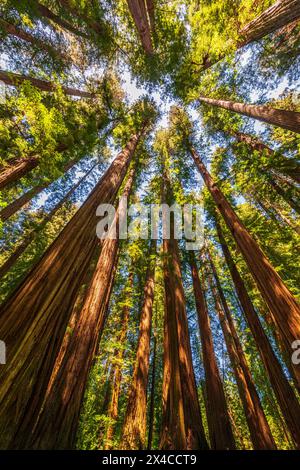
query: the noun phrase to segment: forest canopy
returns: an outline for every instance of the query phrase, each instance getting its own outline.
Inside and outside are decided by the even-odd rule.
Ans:
[[[0,366],[0,449],[165,450],[300,450],[300,197],[300,109],[299,92],[300,0],[3,0],[0,5]],[[159,226],[154,231],[146,214],[146,229],[139,215],[158,206]],[[167,207],[182,209],[178,217],[171,209],[165,231]],[[185,222],[189,210],[191,231],[187,232]],[[119,228],[125,224],[129,230],[121,237]],[[99,238],[99,220],[106,235]],[[113,238],[108,220],[117,229]],[[124,198],[131,209],[125,212]]]

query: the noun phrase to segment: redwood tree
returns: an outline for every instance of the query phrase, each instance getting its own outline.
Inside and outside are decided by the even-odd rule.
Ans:
[[[205,380],[207,417],[211,448],[215,450],[229,450],[235,449],[235,443],[228,412],[224,390],[214,350],[213,341],[208,312],[203,291],[200,281],[194,253],[190,252],[189,258],[193,284],[201,341],[202,347],[203,363],[205,371]]]
[[[29,76],[21,75],[16,73],[4,71],[5,70],[0,70],[0,81],[4,82],[6,85],[13,86],[17,86],[25,81],[29,82],[36,87],[44,91],[48,91],[49,92],[54,91],[57,86],[56,84],[48,81],[43,80]],[[91,93],[73,88],[64,86],[62,86],[63,91],[68,95],[82,97],[90,98],[93,96]]]
[[[32,419],[39,410],[64,333],[76,296],[77,291],[98,242],[95,234],[96,218],[95,211],[99,203],[110,203],[114,201],[138,142],[141,136],[141,132],[132,136],[127,145],[110,166],[86,201],[46,252],[40,262],[28,275],[20,286],[8,299],[0,310],[0,315],[2,319],[0,335],[7,344],[8,354],[7,364],[0,369],[1,380],[0,399],[1,447],[7,447],[21,424],[25,426],[25,420],[33,426]],[[16,411],[16,401],[18,406]]]
[[[63,358],[42,405],[42,410],[38,416],[37,422],[31,432],[29,424],[26,429],[23,423],[14,441],[14,445],[38,449],[65,449],[74,447],[78,423],[79,415],[89,371],[96,353],[106,317],[107,308],[113,283],[114,267],[117,259],[119,244],[118,234],[116,238],[108,237],[103,240],[99,257],[83,304],[77,322]],[[131,168],[122,195],[128,197],[132,187],[135,169]],[[117,227],[121,213],[117,209],[115,219]]]
[[[255,105],[240,103],[218,99],[208,98],[210,97],[199,96],[200,101],[211,105],[216,106],[251,117],[258,120],[295,132],[300,133],[300,113],[298,112],[272,108],[265,105]]]
[[[164,355],[163,400],[163,414],[160,445],[161,449],[206,449],[207,445],[202,422],[192,361],[192,357],[189,336],[184,293],[182,282],[179,253],[177,241],[174,237],[174,219],[171,213],[170,226],[170,239],[164,238],[163,243],[165,299]],[[169,179],[166,169],[164,169],[163,176],[162,203],[170,203],[173,198]]]
[[[201,159],[196,153],[195,149],[191,147],[190,151],[196,165],[203,178],[208,189],[219,211],[222,215],[226,224],[231,232],[234,239],[247,264],[252,275],[275,320],[277,325],[286,341],[290,346],[290,354],[294,353],[291,344],[300,337],[300,308],[294,297],[288,289],[276,271],[263,253],[255,239],[249,233],[234,211],[221,191],[214,182]]]
[[[282,369],[281,365],[274,352],[268,338],[265,333],[253,304],[250,298],[241,276],[235,264],[225,240],[220,224],[217,224],[218,234],[224,256],[228,266],[237,294],[248,324],[255,341],[257,348],[269,377],[270,382],[272,386],[283,416],[296,447],[300,448],[300,407],[299,402],[293,390]]]
[[[277,449],[258,394],[243,350],[225,297],[218,274],[211,256],[208,251],[209,259],[216,285],[213,283],[212,276],[208,273],[209,284],[214,298],[215,308],[219,318],[228,352],[235,375],[240,396],[250,433],[253,448],[258,450]]]
[[[147,397],[147,389],[149,369],[150,345],[151,334],[152,312],[154,293],[155,260],[151,259],[151,256],[155,255],[156,243],[152,242],[150,252],[150,264],[147,271],[144,292],[144,298],[140,316],[139,335],[132,384],[129,393],[126,414],[124,420],[121,445],[120,449],[145,449],[146,445]]]

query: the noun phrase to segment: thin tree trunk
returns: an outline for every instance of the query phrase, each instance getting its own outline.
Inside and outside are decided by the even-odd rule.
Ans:
[[[121,389],[122,375],[122,371],[124,352],[124,348],[120,348],[115,350],[115,358],[116,362],[115,366],[112,395],[108,413],[108,417],[112,420],[111,421],[108,426],[106,434],[105,442],[105,446],[104,446],[106,450],[113,448],[113,439],[115,432],[115,428],[116,424],[119,414],[119,401]],[[120,324],[122,327],[120,331],[118,340],[119,344],[123,345],[126,340],[129,319],[130,309],[128,304],[129,298],[129,292],[126,292],[127,301],[122,310],[122,316],[121,314]],[[133,284],[133,274],[131,271],[129,274],[129,286],[132,291]]]
[[[209,273],[208,277],[210,286],[214,299],[215,306],[223,332],[227,349],[235,375],[239,391],[240,396],[254,449],[259,450],[276,449],[276,445],[274,440],[267,420],[262,407],[259,396],[257,392],[240,342],[235,327],[216,269],[210,254],[208,251],[209,260],[215,280],[217,288],[215,286]]]
[[[76,326],[59,370],[56,375],[51,387],[46,396],[37,422],[32,432],[27,426],[27,432],[24,436],[24,430],[20,431],[19,435],[25,448],[46,449],[69,449],[74,447],[80,411],[88,376],[98,345],[99,337],[103,329],[106,316],[107,305],[110,297],[112,286],[111,279],[118,253],[119,241],[117,234],[117,238],[108,237],[103,241],[100,255]],[[128,197],[133,183],[134,170],[131,170],[122,195]],[[121,215],[117,209],[115,218],[117,226]]]
[[[3,222],[7,220],[24,207],[26,207],[34,197],[38,195],[50,185],[50,183],[44,183],[46,184],[36,186],[32,188],[13,201],[3,208],[0,212],[0,220]]]
[[[194,253],[190,251],[190,257],[189,259],[193,283],[193,286],[201,340],[204,369],[205,369],[207,405],[207,417],[211,448],[214,450],[226,450],[235,449],[235,443],[230,421],[224,390],[214,350],[213,341],[208,312],[206,306],[196,264]]]
[[[242,279],[234,262],[222,232],[221,226],[217,222],[217,230],[223,253],[231,275],[237,294],[248,324],[254,338],[258,350],[268,375],[283,416],[296,446],[300,449],[300,406],[295,394],[285,375],[279,362],[263,329],[258,316],[252,303]]]
[[[143,48],[147,54],[153,54],[153,49],[150,30],[147,16],[144,2],[139,0],[127,0],[128,6],[141,40]]]
[[[81,11],[80,7],[77,5],[73,6],[71,1],[69,0],[58,0],[62,7],[73,15],[78,18],[85,23],[88,27],[89,28],[98,35],[103,35],[103,29],[100,23],[95,21],[91,19],[83,13]]]
[[[35,156],[31,156],[26,158],[15,158],[8,161],[8,165],[4,165],[0,167],[0,190],[7,186],[17,181],[38,166],[39,162],[38,158]]]
[[[16,183],[21,177],[25,176],[33,169],[39,165],[39,160],[37,156],[31,156],[24,158],[13,158],[7,161],[7,166],[3,164],[0,168],[0,190],[12,183]],[[0,218],[3,222],[13,215],[25,205],[33,198],[49,186],[53,181],[48,182],[33,188],[5,207],[0,212]],[[65,164],[62,170],[64,174],[79,162],[77,159],[72,159]],[[57,152],[62,152],[69,149],[67,145],[58,142],[56,149]],[[98,123],[98,129],[102,128],[101,127],[100,123]],[[28,164],[28,159],[32,165]]]
[[[155,11],[154,0],[146,0],[146,5],[149,19],[150,27],[152,35],[156,34],[155,33]]]
[[[249,147],[254,150],[267,153],[267,155],[272,156],[275,152],[271,148],[255,137],[251,135],[237,131],[231,131],[230,134],[234,136],[240,142],[245,143]],[[282,176],[278,174],[278,171],[285,173],[284,178],[285,182],[291,186],[294,187],[291,181],[292,178],[293,182],[300,183],[300,165],[293,161],[294,168],[283,168],[282,170],[278,170],[276,167],[271,170],[274,175],[282,179]],[[286,160],[287,164],[291,164],[291,162],[287,157]]]
[[[282,226],[287,226],[294,230],[294,231],[300,235],[300,227],[296,225],[286,216],[282,213],[281,209],[277,207],[272,203],[268,201],[264,201],[264,202],[255,200],[256,203],[267,216],[278,223]]]
[[[256,41],[300,18],[300,8],[298,0],[279,0],[246,25],[239,32],[239,38],[236,44],[236,49],[240,49],[247,44]],[[207,57],[202,66],[201,71],[206,70],[221,60],[226,57],[226,53],[221,53],[216,59],[212,61]]]
[[[163,402],[163,417],[160,449],[175,449],[179,450],[186,449],[207,449],[207,446],[198,399],[196,383],[194,374],[189,336],[184,293],[182,282],[180,262],[177,240],[174,239],[174,219],[171,215],[170,228],[170,239],[163,239],[165,299],[165,322],[164,355]],[[170,203],[173,198],[167,173],[164,169],[162,203]]]
[[[240,31],[241,39],[239,47],[241,47],[251,42],[256,41],[292,22],[300,18],[300,5],[298,0],[279,0],[271,6],[257,17],[251,21]]]
[[[220,107],[258,120],[264,122],[298,133],[300,133],[300,113],[298,112],[282,110],[269,107],[265,105],[254,105],[216,99],[200,96],[199,100],[207,104]]]
[[[36,186],[32,188],[21,196],[3,208],[0,212],[0,220],[5,221],[11,217],[17,212],[29,203],[34,197],[38,195],[49,186],[54,182],[52,181]],[[73,166],[79,162],[76,160],[71,160],[64,166],[63,171],[65,173],[73,167]]]
[[[281,333],[289,347],[291,357],[293,353],[292,344],[295,340],[300,339],[300,308],[294,297],[287,288],[278,274],[264,254],[255,240],[249,233],[236,214],[220,190],[214,182],[211,176],[193,148],[191,148],[191,153],[198,169],[201,174],[210,193],[225,221],[237,245],[245,260],[258,288],[266,302],[272,314]]]
[[[80,31],[70,23],[54,13],[45,6],[41,4],[37,1],[33,0],[34,7],[35,7],[38,13],[41,17],[51,21],[67,31],[71,32],[77,36],[87,39],[89,39],[88,35]]]
[[[6,34],[14,36],[33,45],[38,49],[44,50],[46,52],[52,57],[61,61],[64,63],[67,62],[67,57],[60,51],[50,44],[48,44],[40,39],[33,36],[27,32],[19,28],[0,17],[0,26]]]
[[[147,391],[149,368],[150,346],[152,313],[154,294],[155,260],[150,259],[155,253],[156,247],[156,243],[152,240],[149,254],[150,260],[150,264],[147,270],[143,304],[141,311],[140,318],[139,334],[135,365],[133,375],[132,384],[129,392],[127,408],[125,416],[122,434],[121,449],[133,449],[140,450],[145,449],[146,445],[147,403]]]
[[[30,232],[25,238],[21,244],[17,246],[0,268],[0,279],[12,268],[19,258],[22,255],[38,234],[63,206],[65,203],[81,184],[95,168],[98,164],[94,164],[90,170],[74,185],[51,211],[47,214],[38,227]]]
[[[156,336],[154,333],[153,344],[153,359],[152,363],[151,386],[150,399],[149,414],[148,437],[147,446],[147,450],[151,450],[152,448],[154,425],[155,397],[156,375],[156,358],[157,340]]]
[[[77,292],[98,242],[95,231],[97,220],[95,212],[99,203],[113,203],[141,135],[141,132],[131,137],[127,145],[114,161],[94,189],[89,197],[46,252],[38,264],[27,276],[20,286],[9,298],[0,310],[1,323],[0,338],[7,343],[8,358],[7,364],[0,368],[1,383],[0,392],[0,426],[1,446],[6,447],[10,444],[21,423],[32,429],[33,420],[40,408],[60,345],[76,298]]]
[[[43,91],[52,92],[57,88],[57,85],[54,83],[36,78],[2,70],[0,70],[0,81],[3,81],[6,85],[11,86],[17,86],[21,84],[26,81],[30,82],[33,85]],[[62,86],[62,90],[63,90],[65,94],[73,96],[85,97],[90,98],[93,96],[91,93],[73,88],[64,86]]]
[[[300,204],[293,200],[277,183],[271,176],[270,178],[268,178],[269,183],[272,187],[286,202],[296,213],[300,214]]]
[[[110,402],[111,402],[113,386],[114,370],[112,366],[110,372],[106,385],[105,383],[105,385],[104,396],[99,415],[108,415],[109,407]],[[105,438],[105,433],[106,427],[105,422],[101,421],[100,424],[98,434],[99,432],[99,444],[98,448],[100,449],[104,446],[103,445]]]

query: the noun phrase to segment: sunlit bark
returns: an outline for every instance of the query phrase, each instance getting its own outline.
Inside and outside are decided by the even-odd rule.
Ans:
[[[206,97],[200,96],[199,100],[207,104],[220,107],[258,120],[264,122],[298,133],[300,133],[300,113],[298,112],[272,108],[265,105],[255,105],[240,103],[218,99],[214,99]]]
[[[283,371],[281,366],[263,329],[261,323],[247,291],[243,281],[237,269],[225,240],[220,224],[216,224],[223,253],[229,269],[241,305],[265,368],[268,374],[270,381],[288,429],[297,448],[300,448],[300,406],[297,398]]]
[[[4,71],[5,70],[0,70],[0,81],[4,82],[7,86],[17,86],[21,84],[26,81],[30,82],[33,85],[43,91],[51,92],[55,90],[57,86],[55,83],[50,82],[29,76],[21,75],[16,73]],[[91,93],[73,88],[64,86],[62,86],[62,90],[68,95],[75,96],[91,98],[93,96]]]
[[[147,398],[147,389],[149,369],[150,346],[152,315],[152,311],[154,296],[154,287],[155,261],[151,260],[147,271],[144,292],[144,298],[140,316],[139,334],[135,366],[133,374],[132,384],[129,392],[127,408],[124,420],[121,445],[120,449],[145,449],[146,445]],[[150,257],[154,255],[156,243],[152,242],[150,253]]]
[[[97,220],[95,211],[99,204],[113,202],[124,177],[141,134],[137,134],[132,137],[127,145],[111,165],[88,198],[47,251],[36,267],[30,272],[21,285],[9,298],[0,310],[1,321],[0,336],[7,344],[8,356],[7,364],[0,369],[1,382],[0,393],[0,405],[1,446],[6,447],[13,440],[16,446],[18,441],[13,439],[21,423],[23,427],[33,428],[33,421],[40,408],[60,345],[76,298],[77,292],[98,242],[95,231]],[[26,436],[24,432],[22,438]]]
[[[205,376],[207,420],[209,429],[210,445],[213,450],[226,450],[235,449],[235,443],[230,421],[225,395],[221,378],[215,354],[209,317],[204,296],[199,277],[196,263],[194,253],[190,252],[189,258],[192,277],[195,300],[202,347],[203,363],[205,371]]]
[[[218,314],[229,356],[235,375],[241,401],[242,402],[247,423],[249,428],[253,448],[259,450],[276,449],[276,445],[274,440],[257,392],[246,359],[223,291],[213,260],[209,253],[209,259],[216,285],[213,283],[212,276],[208,272],[208,277],[215,304],[216,312]]]

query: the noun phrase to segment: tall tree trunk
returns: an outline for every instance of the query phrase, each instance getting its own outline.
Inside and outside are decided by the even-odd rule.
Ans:
[[[218,275],[209,251],[208,254],[212,271],[215,279],[216,288],[209,273],[208,277],[211,291],[213,295],[215,306],[223,332],[227,349],[236,379],[240,396],[254,449],[259,450],[276,449],[276,445],[274,440],[267,420],[262,407],[259,396],[257,392],[240,342],[235,327]]]
[[[276,2],[257,17],[251,21],[240,31],[241,39],[239,47],[241,47],[251,42],[256,41],[292,22],[300,18],[300,5],[298,0],[279,0]]]
[[[224,237],[220,224],[217,222],[217,230],[223,253],[231,275],[237,294],[248,324],[254,338],[258,350],[268,375],[283,416],[295,444],[297,448],[300,448],[300,406],[297,398],[283,371],[281,366],[263,329],[257,314],[241,277],[234,262]]]
[[[32,0],[33,5],[37,12],[41,17],[51,21],[67,31],[71,32],[77,36],[84,38],[89,39],[88,35],[80,31],[70,23],[54,13],[45,6],[35,0]]]
[[[272,177],[269,177],[268,179],[269,183],[272,187],[287,203],[296,213],[300,214],[300,204],[287,194],[277,183]]]
[[[153,341],[153,356],[152,365],[151,384],[150,399],[149,414],[148,437],[147,446],[147,450],[151,450],[152,448],[153,435],[154,425],[155,400],[155,396],[156,376],[156,357],[157,341],[156,334],[154,334]]]
[[[59,202],[45,217],[37,227],[28,234],[22,242],[22,243],[18,245],[5,262],[1,265],[0,270],[0,279],[12,268],[19,258],[22,255],[38,234],[63,206],[70,197],[94,169],[98,164],[94,164],[90,170],[71,188]]]
[[[189,336],[184,293],[182,282],[180,261],[177,241],[174,237],[174,219],[172,213],[170,224],[170,239],[163,239],[165,300],[165,321],[164,354],[163,403],[163,417],[160,449],[175,449],[179,450],[186,449],[207,449],[207,444],[203,427],[192,361],[192,357]],[[170,184],[166,170],[164,170],[162,203],[170,203],[172,199]]]
[[[7,85],[16,87],[26,81],[30,82],[33,85],[43,91],[51,92],[55,90],[57,86],[56,84],[48,81],[46,81],[36,78],[2,70],[0,70],[0,81],[3,81]],[[65,94],[73,96],[85,97],[90,98],[93,96],[91,93],[73,88],[64,86],[62,86],[62,90],[63,90]]]
[[[201,340],[204,369],[205,369],[207,405],[207,417],[211,448],[215,450],[226,450],[235,449],[235,443],[228,412],[224,390],[214,350],[213,341],[208,312],[205,303],[203,290],[202,290],[195,258],[194,253],[190,251],[190,257],[189,259],[193,283],[193,286]]]
[[[34,187],[29,190],[3,208],[0,212],[0,220],[3,222],[7,220],[24,207],[26,207],[34,197],[38,195],[50,185],[50,183],[46,183]]]
[[[82,9],[77,5],[73,5],[71,0],[58,0],[61,5],[66,11],[71,13],[73,15],[78,18],[86,24],[88,28],[100,36],[103,35],[103,30],[102,26],[99,22],[95,21],[87,16],[85,13],[82,13]]]
[[[100,336],[103,329],[108,304],[113,284],[112,275],[118,254],[119,242],[118,236],[114,239],[110,236],[103,241],[100,255],[73,334],[59,369],[42,405],[42,409],[32,433],[28,424],[25,435],[24,430],[20,428],[19,437],[24,448],[47,449],[68,449],[74,447],[80,411],[89,371],[96,353]],[[122,195],[128,197],[133,183],[134,170],[131,170]],[[118,209],[115,217],[117,225],[121,215]]]
[[[121,390],[122,375],[122,371],[124,352],[124,348],[120,348],[115,350],[114,356],[116,361],[114,373],[113,388],[111,400],[108,412],[108,416],[111,420],[108,426],[106,434],[105,443],[105,449],[108,450],[113,448],[113,439],[115,432],[115,428],[116,424],[119,414],[119,401]],[[122,327],[119,333],[118,343],[123,346],[126,340],[128,327],[130,310],[129,303],[129,296],[130,292],[126,291],[126,303],[123,308],[120,323]],[[129,287],[132,291],[133,283],[133,274],[131,271],[129,274]]]
[[[237,103],[232,101],[228,101],[200,96],[199,100],[204,103],[223,108],[258,120],[264,122],[298,133],[300,133],[300,113],[298,112],[282,110],[269,107],[265,105],[252,105],[241,103]]]
[[[262,13],[243,27],[239,32],[239,38],[236,44],[236,48],[238,49],[254,41],[261,39],[271,33],[299,19],[300,15],[300,8],[298,0],[280,0],[268,8]],[[222,52],[216,59],[212,61],[207,58],[204,62],[201,71],[207,69],[221,60],[227,55]]]
[[[253,203],[253,201],[258,205],[259,211],[275,222],[281,226],[287,226],[294,230],[294,231],[300,235],[300,227],[294,223],[286,216],[285,216],[280,208],[272,202],[264,200],[264,202],[253,197],[249,194],[249,198]]]
[[[0,309],[1,324],[0,331],[0,338],[6,342],[8,354],[7,364],[0,368],[1,385],[0,390],[0,425],[1,447],[8,447],[21,423],[33,427],[32,421],[39,410],[64,333],[74,304],[78,289],[98,241],[95,231],[97,220],[95,212],[100,203],[113,203],[141,135],[141,133],[132,136],[127,145],[110,166],[88,198],[58,237],[48,249],[39,263],[27,276],[18,289],[14,292]]]
[[[293,354],[292,343],[296,340],[300,338],[300,308],[294,297],[287,288],[278,274],[264,254],[255,240],[249,233],[211,177],[205,166],[193,148],[191,148],[191,153],[198,169],[201,174],[210,193],[226,223],[239,249],[243,256],[259,290],[266,302],[271,312],[282,335],[289,346],[290,356]],[[298,377],[300,373],[300,365],[299,367]]]
[[[300,165],[296,162],[286,158],[286,162],[287,164],[285,168],[279,169],[275,167],[271,170],[274,175],[288,184],[292,187],[294,187],[293,182],[300,183]],[[275,152],[267,145],[254,136],[244,133],[237,131],[231,130],[230,134],[234,136],[237,140],[239,142],[245,143],[250,149],[256,150],[262,153],[265,153],[269,156],[273,156]],[[283,176],[278,172],[284,173],[284,176]],[[293,165],[293,167],[290,166]]]
[[[6,34],[14,36],[33,45],[38,49],[42,50],[46,52],[53,58],[63,62],[64,63],[68,62],[68,58],[60,51],[50,44],[48,44],[40,39],[35,37],[23,30],[17,27],[13,24],[8,22],[0,17],[0,26]]]
[[[152,35],[156,34],[155,33],[155,11],[154,0],[146,0],[146,5],[149,19],[150,27]]]
[[[104,393],[104,397],[101,406],[99,414],[107,416],[109,411],[109,407],[111,400],[112,396],[113,384],[114,375],[114,371],[113,367],[111,367],[109,375],[105,385]],[[106,426],[104,421],[100,422],[98,433],[99,435],[99,443],[98,447],[100,450],[103,446],[103,445],[105,438]]]
[[[138,341],[135,365],[133,375],[132,384],[129,392],[127,408],[124,420],[121,445],[120,449],[135,449],[140,450],[145,449],[146,445],[147,404],[147,391],[149,368],[150,346],[153,300],[154,298],[155,260],[151,259],[154,256],[156,248],[156,243],[152,240],[150,250],[150,264],[147,271],[144,292],[144,298],[140,316],[139,336]]]
[[[128,6],[141,40],[143,48],[147,54],[153,54],[153,49],[150,30],[147,16],[144,1],[136,0],[127,0]]]
[[[39,162],[38,158],[35,156],[31,156],[26,158],[15,158],[8,161],[8,165],[4,165],[0,167],[0,190],[7,186],[15,182],[27,174],[31,171],[38,166]]]
[[[3,208],[0,212],[0,220],[5,221],[11,217],[17,212],[29,203],[34,197],[38,195],[49,186],[54,181],[50,181],[39,185],[32,188],[21,196]],[[76,160],[71,160],[64,166],[63,171],[65,173],[75,165],[79,162]]]

